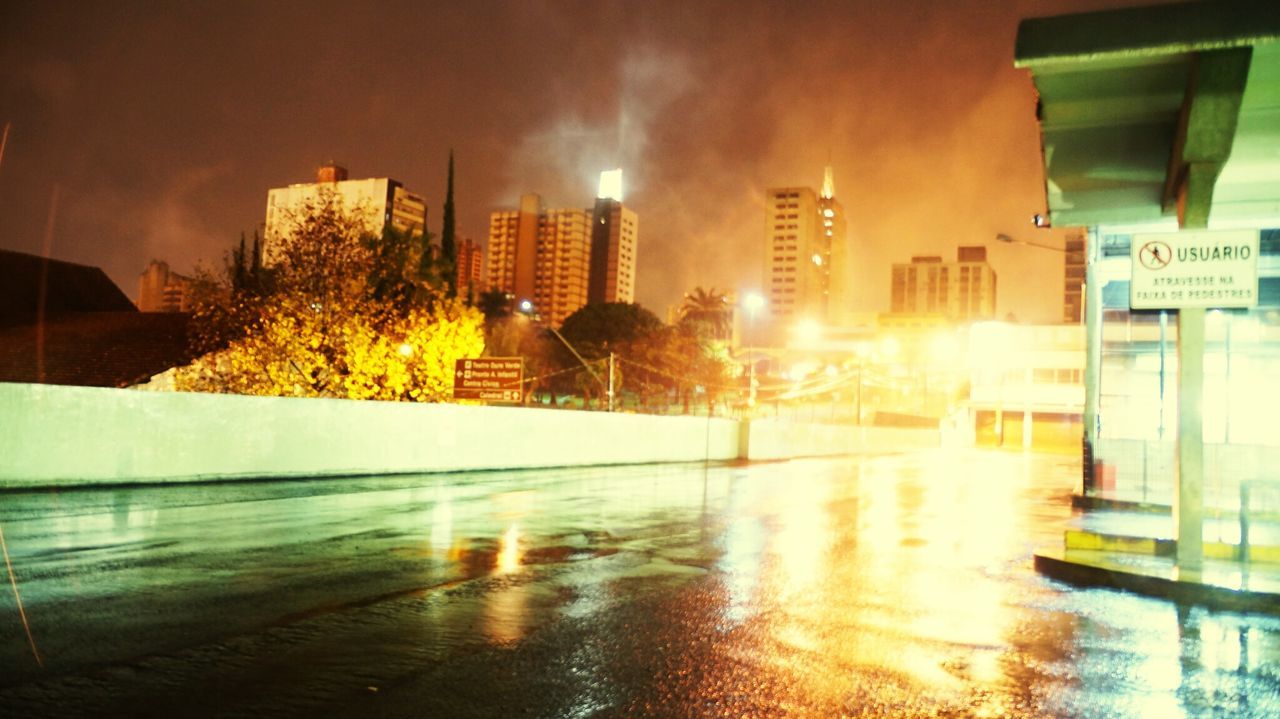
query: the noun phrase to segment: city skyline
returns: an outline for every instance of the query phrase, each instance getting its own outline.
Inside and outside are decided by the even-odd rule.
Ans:
[[[100,266],[121,286],[130,287],[152,258],[189,274],[198,260],[216,267],[241,234],[262,222],[262,192],[307,178],[326,159],[336,159],[366,177],[396,177],[438,208],[443,199],[448,151],[456,149],[458,232],[483,238],[491,208],[515,205],[524,192],[540,191],[549,206],[571,206],[593,187],[599,172],[621,166],[629,173],[628,205],[647,218],[645,247],[637,259],[636,301],[655,310],[676,302],[692,286],[716,286],[741,292],[766,290],[761,228],[767,187],[817,186],[830,164],[849,220],[849,243],[868,271],[857,276],[850,300],[857,311],[887,310],[886,267],[905,254],[949,254],[959,245],[989,244],[997,232],[1060,244],[1062,229],[1035,231],[1027,219],[1044,207],[1032,84],[1010,61],[1017,22],[1023,17],[1144,3],[1121,0],[1030,0],[999,7],[926,1],[888,10],[877,3],[814,4],[785,11],[768,4],[628,5],[608,4],[427,6],[389,2],[364,10],[321,2],[303,13],[273,6],[200,6],[141,13],[140,6],[15,5],[0,38],[8,74],[0,83],[1,122],[10,127],[0,171],[0,247]],[[1002,287],[997,315],[1041,322],[1061,317],[1061,295],[1041,280],[1061,276],[1061,257],[1017,246],[991,246],[991,263],[1003,276],[1028,278]],[[345,29],[343,43],[324,41],[333,26]],[[740,31],[719,32],[727,20]]]

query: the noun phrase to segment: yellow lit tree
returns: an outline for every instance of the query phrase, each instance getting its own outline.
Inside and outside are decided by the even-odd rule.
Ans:
[[[175,373],[175,386],[181,390],[223,392],[261,395],[419,401],[429,402],[449,399],[455,360],[480,356],[484,348],[483,313],[428,285],[421,271],[423,254],[431,252],[426,237],[389,230],[380,238],[372,237],[354,213],[347,213],[335,197],[325,197],[295,218],[295,229],[270,250],[268,274],[254,291],[235,289],[209,295],[220,299],[196,310],[197,337],[208,348],[213,334],[221,347]]]

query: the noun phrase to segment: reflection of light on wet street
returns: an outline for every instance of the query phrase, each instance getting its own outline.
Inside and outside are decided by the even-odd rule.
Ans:
[[[430,519],[430,543],[432,550],[438,553],[447,553],[453,544],[453,516],[452,505],[446,491],[442,491],[442,496],[438,497],[432,507]]]
[[[1032,570],[1031,549],[1059,541],[1072,512],[1066,499],[1080,468],[1059,458],[979,451],[930,452],[719,467],[639,467],[326,482],[67,495],[53,508],[39,496],[9,498],[0,508],[25,602],[30,594],[32,626],[49,666],[71,678],[62,684],[36,665],[15,621],[0,638],[7,656],[23,658],[16,680],[0,676],[0,715],[7,716],[5,681],[32,682],[43,695],[89,707],[96,684],[74,682],[98,664],[169,652],[175,685],[222,685],[261,663],[261,679],[291,712],[364,717],[370,707],[312,693],[316,686],[343,686],[353,675],[401,708],[385,715],[479,717],[530,713],[542,716],[784,716],[1111,717],[1280,716],[1280,619],[1216,613],[1105,590],[1080,590],[1053,583]],[[305,655],[307,682],[270,678],[274,667]],[[138,684],[113,695],[145,702],[155,688]],[[292,643],[280,644],[261,627],[279,627]]]
[[[528,587],[520,584],[504,585],[488,594],[484,600],[483,631],[489,641],[499,644],[508,644],[516,642],[524,636],[526,625],[529,620],[527,602]]]
[[[520,537],[518,525],[512,524],[502,536],[499,543],[499,547],[496,557],[496,573],[503,574],[514,572],[519,569],[521,557],[519,543]]]

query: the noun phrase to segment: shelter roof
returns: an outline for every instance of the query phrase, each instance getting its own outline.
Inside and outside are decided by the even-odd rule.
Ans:
[[[1180,227],[1273,225],[1280,221],[1280,14],[1273,0],[1237,0],[1182,3],[1023,20],[1019,27],[1014,66],[1030,70],[1037,92],[1048,210],[1052,223],[1059,226],[1169,222],[1176,218]]]

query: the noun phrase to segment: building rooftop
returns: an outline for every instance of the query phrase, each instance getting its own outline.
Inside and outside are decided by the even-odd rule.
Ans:
[[[99,268],[12,251],[0,250],[0,327],[33,322],[42,299],[45,313],[110,311],[115,312],[137,312],[133,302]]]
[[[108,311],[104,312],[63,312],[49,314],[40,325],[34,322],[0,327],[0,382],[36,383],[107,387],[125,387],[140,383],[172,367],[188,364],[194,357],[187,338],[190,315],[178,313],[142,313],[134,311]]]

